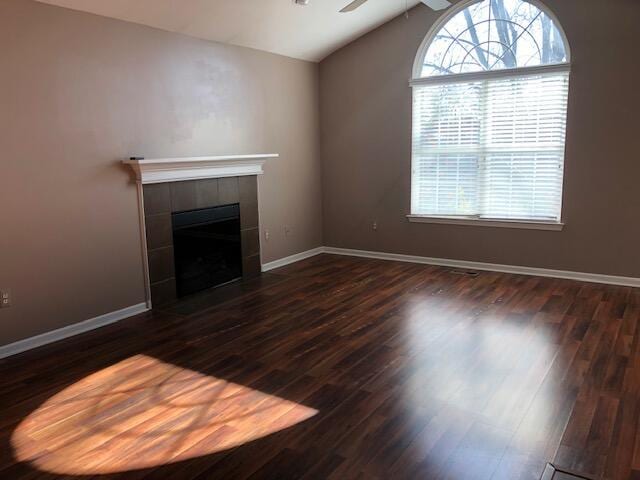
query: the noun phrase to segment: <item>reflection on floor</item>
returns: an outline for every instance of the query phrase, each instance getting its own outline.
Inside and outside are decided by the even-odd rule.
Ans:
[[[59,473],[73,473],[72,478],[98,478],[257,479],[362,479],[539,480],[547,463],[597,479],[626,480],[640,475],[640,355],[640,289],[485,272],[476,277],[454,275],[447,268],[321,255],[264,275],[259,279],[208,292],[160,311],[145,314],[67,341],[0,362],[0,478],[60,478]]]
[[[154,467],[227,450],[292,426],[313,416],[318,411],[249,388],[166,363],[143,355],[136,355],[104,369],[81,380],[52,397],[23,421],[13,433],[12,444],[17,460],[33,463],[40,471],[71,475],[115,473]]]

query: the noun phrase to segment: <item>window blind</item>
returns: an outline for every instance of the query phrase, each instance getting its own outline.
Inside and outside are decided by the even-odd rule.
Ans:
[[[476,218],[543,221],[560,221],[561,210],[569,72],[519,74],[463,81],[452,79],[445,81],[414,86],[412,184],[412,215],[455,216]]]

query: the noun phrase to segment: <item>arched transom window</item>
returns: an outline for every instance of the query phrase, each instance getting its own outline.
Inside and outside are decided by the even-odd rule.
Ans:
[[[570,53],[566,39],[557,20],[536,1],[514,0],[485,0],[458,4],[427,36],[417,55],[412,80],[413,98],[412,219],[428,221],[432,217],[471,220],[499,220],[556,225],[561,223],[561,213]]]

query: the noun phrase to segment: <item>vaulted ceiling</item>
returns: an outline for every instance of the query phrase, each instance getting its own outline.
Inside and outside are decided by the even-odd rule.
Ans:
[[[253,48],[310,61],[319,61],[334,51],[419,3],[419,0],[370,0],[354,12],[338,13],[350,0],[310,0],[307,6],[296,5],[293,0],[38,0],[46,3],[141,24],[204,39]]]

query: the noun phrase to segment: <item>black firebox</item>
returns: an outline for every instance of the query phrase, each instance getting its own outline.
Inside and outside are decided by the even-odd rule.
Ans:
[[[242,261],[239,204],[233,204],[218,207],[173,213],[172,218],[177,294],[180,297],[235,280],[242,277]]]

